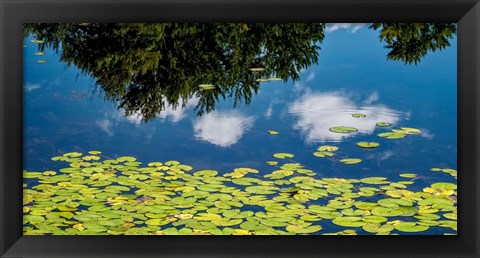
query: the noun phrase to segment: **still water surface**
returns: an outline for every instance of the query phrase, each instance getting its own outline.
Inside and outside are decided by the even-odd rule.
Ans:
[[[343,28],[327,30],[318,55],[318,63],[301,70],[299,81],[271,81],[262,83],[258,94],[253,95],[249,106],[241,103],[234,108],[232,99],[219,100],[214,111],[198,116],[194,109],[198,102],[196,97],[189,98],[185,108],[168,107],[155,118],[145,123],[140,112],[127,117],[113,102],[105,100],[102,90],[96,87],[94,78],[81,72],[74,66],[67,66],[59,60],[59,54],[47,47],[43,56],[36,55],[37,44],[31,42],[32,36],[25,38],[24,57],[24,169],[30,171],[56,170],[63,165],[50,161],[51,157],[74,151],[86,153],[91,150],[100,150],[106,157],[133,156],[141,162],[176,160],[197,169],[214,169],[223,174],[239,167],[250,167],[260,170],[260,175],[270,173],[273,168],[265,163],[275,159],[272,155],[279,152],[293,153],[295,157],[291,159],[316,172],[318,177],[362,178],[372,176],[382,176],[394,181],[401,181],[400,173],[414,173],[420,175],[409,188],[416,192],[435,182],[457,182],[449,174],[429,172],[432,167],[457,169],[457,126],[456,37],[451,42],[451,46],[443,50],[430,53],[416,65],[385,59],[388,51],[378,39],[378,32],[361,26],[355,29]],[[396,140],[381,139],[376,134],[400,127],[412,127],[421,129],[423,133]],[[341,150],[331,159],[319,158],[312,155],[320,145],[337,145]],[[332,126],[352,126],[360,131],[352,134],[339,134],[328,131]],[[373,141],[382,143],[377,149],[365,150],[354,145],[361,141]],[[364,162],[350,166],[338,162],[343,158],[361,158]],[[454,231],[447,229],[432,229],[426,233],[435,234]],[[389,129],[376,126],[376,122],[387,122],[393,124]],[[353,118],[354,113],[366,114],[365,118]],[[279,135],[269,135],[268,130],[278,131]],[[38,59],[47,60],[47,63],[38,63]]]

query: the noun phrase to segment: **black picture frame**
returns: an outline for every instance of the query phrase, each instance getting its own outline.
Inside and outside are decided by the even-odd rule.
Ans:
[[[242,0],[166,0],[112,1],[72,0],[68,1],[44,0],[0,0],[1,29],[0,138],[0,257],[247,257],[479,257],[480,180],[479,159],[480,83],[480,0],[316,0]],[[23,35],[22,24],[28,22],[458,22],[458,119],[459,223],[457,236],[255,236],[238,237],[208,236],[22,236],[22,175],[23,147],[22,49]]]

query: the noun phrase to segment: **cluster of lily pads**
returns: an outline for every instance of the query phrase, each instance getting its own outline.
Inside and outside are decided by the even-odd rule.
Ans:
[[[355,179],[335,178],[317,178],[315,172],[292,160],[294,154],[284,153],[273,154],[276,159],[268,162],[273,171],[261,173],[253,168],[237,168],[226,173],[213,170],[196,170],[177,161],[151,162],[144,166],[134,157],[125,156],[111,159],[98,151],[90,151],[85,155],[76,151],[51,158],[65,165],[57,171],[24,172],[24,235],[201,235],[269,235],[324,234],[354,235],[359,234],[400,234],[425,231],[437,227],[449,228],[445,234],[455,234],[457,229],[456,184],[448,182],[437,182],[419,191],[408,190],[418,176],[411,173],[400,174],[406,180],[394,182],[384,177],[371,177]],[[337,146],[322,146],[318,151],[337,151]],[[445,168],[439,170],[453,174],[454,169]]]

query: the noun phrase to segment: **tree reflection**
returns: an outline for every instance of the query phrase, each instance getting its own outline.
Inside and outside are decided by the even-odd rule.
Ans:
[[[181,23],[135,24],[130,23],[100,24],[96,23],[64,24],[44,23],[40,24],[25,24],[25,36],[32,34],[46,43],[39,45],[41,51],[48,46],[60,53],[61,60],[69,65],[75,65],[82,72],[94,78],[97,85],[103,89],[106,99],[116,102],[119,108],[125,109],[125,116],[140,114],[144,121],[149,121],[168,108],[184,108],[191,97],[199,100],[195,109],[198,115],[215,110],[215,104],[222,99],[233,99],[235,107],[238,103],[249,104],[253,95],[260,89],[262,78],[275,77],[285,80],[299,80],[299,71],[317,62],[320,45],[324,38],[325,25],[320,23],[299,23],[275,24],[253,23],[249,24],[235,23]],[[380,29],[380,39],[387,43],[386,47],[392,49],[387,58],[394,60],[401,60],[407,63],[417,63],[427,52],[443,48],[449,45],[448,40],[455,33],[456,27],[452,24],[380,24],[374,23],[369,28]],[[215,88],[208,90],[200,88],[199,84],[213,84]],[[265,68],[265,71],[251,71],[250,68]]]
[[[434,52],[438,49],[443,49],[450,46],[449,39],[452,39],[454,34],[456,33],[456,25],[451,23],[375,23],[368,27],[375,30],[380,29],[379,39],[387,43],[386,48],[391,49],[387,55],[387,59],[403,61],[407,64],[417,63],[430,51]]]

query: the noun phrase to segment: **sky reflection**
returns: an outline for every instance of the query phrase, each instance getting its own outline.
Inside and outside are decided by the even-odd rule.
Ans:
[[[393,124],[397,123],[405,114],[381,104],[372,104],[379,99],[378,93],[374,92],[361,104],[355,103],[353,99],[344,93],[338,91],[332,92],[323,92],[307,90],[306,93],[292,103],[289,107],[289,113],[295,116],[297,120],[293,127],[295,130],[300,130],[307,143],[335,141],[337,142],[356,134],[341,134],[330,132],[328,129],[334,126],[350,126],[358,129],[360,134],[370,134],[375,130],[377,122],[387,122]],[[356,118],[352,117],[352,113],[361,113],[367,116],[363,118]]]
[[[198,140],[206,141],[212,144],[222,147],[228,147],[233,145],[239,141],[246,131],[248,131],[253,125],[254,120],[253,117],[246,116],[238,112],[233,111],[223,112],[214,111],[198,118],[194,121],[193,125],[195,136]]]

